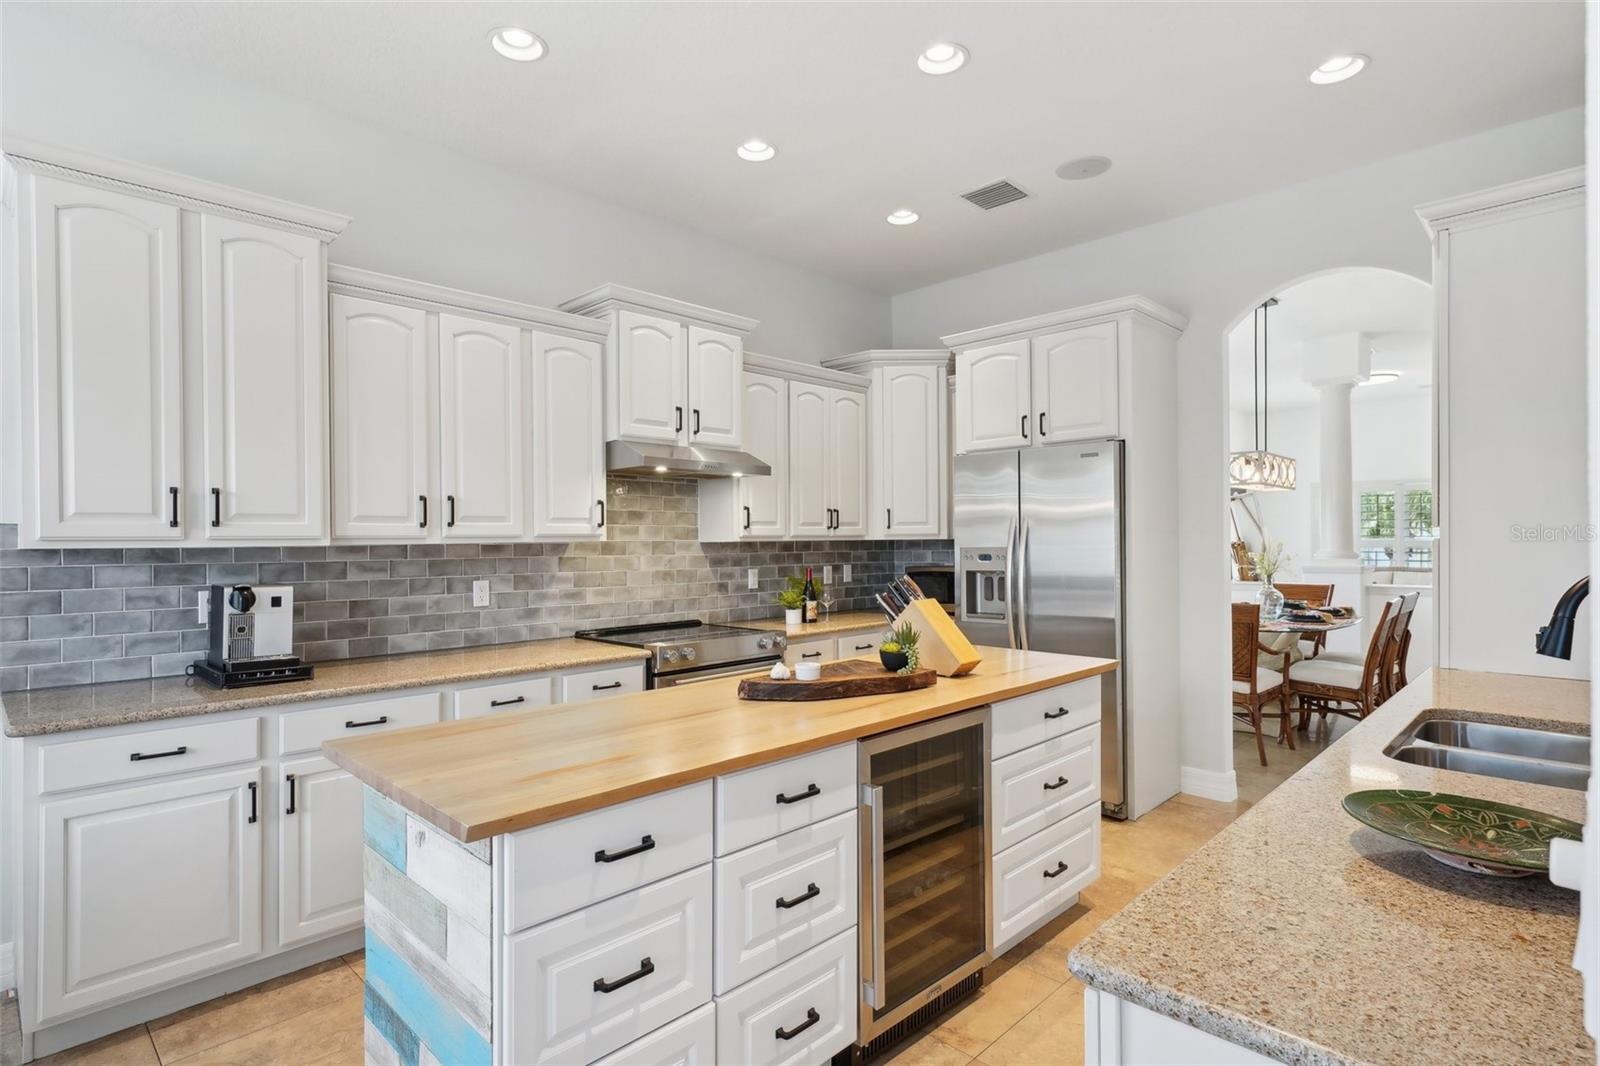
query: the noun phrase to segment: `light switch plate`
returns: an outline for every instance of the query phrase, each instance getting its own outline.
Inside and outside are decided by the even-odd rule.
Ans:
[[[832,569],[831,565],[824,565],[823,570],[823,581],[825,585],[832,583]]]
[[[209,621],[210,589],[202,589],[197,592],[197,623],[206,625]]]
[[[474,607],[487,607],[490,603],[489,583],[487,579],[475,579],[472,584],[472,601]]]
[[[852,579],[852,565],[847,563],[843,565],[843,581],[846,583],[850,583]]]
[[[758,590],[759,584],[758,568],[751,567],[747,569],[747,588],[750,590]]]

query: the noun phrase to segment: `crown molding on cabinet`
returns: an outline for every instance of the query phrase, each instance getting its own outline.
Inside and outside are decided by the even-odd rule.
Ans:
[[[1138,315],[1155,324],[1166,327],[1176,333],[1181,333],[1189,323],[1187,317],[1145,297],[1134,295],[1104,301],[940,337],[941,343],[953,349],[961,349],[1065,328],[1091,324],[1130,314]]]
[[[352,220],[348,216],[119,159],[104,157],[26,138],[5,135],[3,149],[6,159],[19,170],[112,190],[213,214],[224,215],[314,237],[326,243],[335,240]]]
[[[881,366],[942,365],[948,368],[953,367],[953,355],[948,349],[872,349],[823,360],[821,366],[851,373],[863,374],[872,368]]]
[[[464,310],[498,319],[519,326],[531,325],[577,336],[605,340],[608,331],[605,323],[595,319],[537,306],[331,263],[328,269],[328,287],[330,292],[381,300],[398,299],[427,310],[450,313]]]
[[[809,382],[815,384],[865,391],[869,385],[868,377],[814,364],[779,358],[746,351],[744,355],[744,368],[746,372],[764,373],[790,380]]]
[[[623,308],[645,311],[741,334],[748,334],[759,324],[758,320],[615,284],[607,283],[557,305],[561,311],[579,315],[592,316]]]
[[[1580,166],[1424,204],[1416,208],[1416,214],[1431,237],[1446,229],[1458,229],[1501,221],[1568,205],[1574,200],[1581,200],[1585,189],[1585,168]]]

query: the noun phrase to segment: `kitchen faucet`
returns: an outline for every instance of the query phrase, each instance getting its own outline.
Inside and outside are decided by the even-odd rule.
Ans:
[[[1573,628],[1577,611],[1589,591],[1589,577],[1586,576],[1567,589],[1556,603],[1549,625],[1539,628],[1536,640],[1536,650],[1539,654],[1564,659],[1571,659]]]

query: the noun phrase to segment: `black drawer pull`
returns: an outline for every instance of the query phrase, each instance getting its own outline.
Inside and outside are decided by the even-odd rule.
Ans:
[[[614,981],[607,981],[601,977],[594,980],[593,987],[595,991],[608,994],[636,981],[653,973],[655,969],[653,961],[648,957],[641,959],[639,969]]]
[[[179,488],[172,485],[169,489],[171,509],[168,526],[176,529],[179,525]]]
[[[427,528],[428,522],[428,499],[426,495],[419,495],[418,498],[420,505],[420,515],[419,528]]]
[[[802,653],[801,658],[805,659],[810,658],[816,658],[821,656],[823,652],[815,651],[814,652]]]
[[[775,902],[776,907],[780,909],[790,909],[821,894],[818,884],[814,883],[808,883],[807,889],[804,893],[791,899],[778,898]]]
[[[1046,711],[1043,717],[1047,720],[1051,720],[1063,718],[1070,714],[1070,710],[1065,707],[1058,707],[1055,712]]]
[[[870,644],[856,645],[853,648],[858,651],[872,650],[876,645]]]
[[[1021,416],[1021,435],[1024,440],[1029,439],[1028,428],[1028,415],[1025,414]]]
[[[1046,791],[1055,790],[1065,786],[1069,784],[1069,780],[1063,776],[1059,776],[1055,783],[1045,782],[1043,787]]]
[[[604,498],[597,500],[599,515],[597,524],[597,528],[604,528],[606,521],[606,506]]]
[[[696,408],[693,411],[693,435],[699,435],[701,431],[701,416],[700,409]]]
[[[455,495],[446,495],[447,509],[447,527],[452,528],[456,525],[456,508]]]
[[[210,523],[212,527],[219,527],[221,524],[221,490],[215,486],[210,489],[213,503],[213,515]]]
[[[622,687],[623,682],[620,680],[605,684],[591,684],[592,691],[603,691],[607,690],[618,689]]]
[[[386,714],[375,719],[364,721],[347,720],[345,724],[345,728],[350,729],[367,727],[385,724],[390,720]]]
[[[1046,416],[1047,412],[1041,411],[1038,415],[1037,423],[1038,433],[1041,438],[1047,436],[1046,421]]]
[[[246,823],[253,824],[258,821],[258,811],[257,807],[258,793],[258,786],[256,781],[247,782],[247,786],[250,796],[250,813]]]
[[[294,815],[296,812],[296,774],[290,773],[285,775],[285,779],[287,784],[288,796],[287,806],[285,810],[285,815]]]
[[[1058,861],[1056,868],[1052,870],[1047,870],[1043,872],[1043,876],[1048,879],[1057,877],[1068,870],[1068,865],[1063,861]]]
[[[886,508],[886,529],[892,530],[892,508]]]
[[[792,1029],[786,1030],[780,1026],[776,1028],[775,1035],[777,1039],[790,1040],[817,1023],[820,1019],[820,1015],[815,1008],[808,1008],[806,1020]]]
[[[623,850],[609,853],[603,849],[594,852],[595,861],[599,863],[609,863],[655,849],[656,845],[652,835],[647,835],[642,836],[640,844]]]
[[[524,695],[511,698],[503,699],[492,699],[489,703],[489,707],[499,707],[519,704],[525,702],[526,698]]]
[[[674,406],[676,419],[675,432],[680,434],[683,430],[683,406]]]
[[[780,792],[776,796],[776,802],[785,805],[794,803],[820,795],[822,790],[817,784],[811,783],[803,792],[792,795],[786,795]]]
[[[181,745],[172,750],[149,753],[135,752],[130,755],[130,761],[142,761],[182,755],[188,750],[186,745]]]
[[[751,528],[751,510],[749,506],[743,506],[743,512],[744,518],[743,529],[748,532]]]

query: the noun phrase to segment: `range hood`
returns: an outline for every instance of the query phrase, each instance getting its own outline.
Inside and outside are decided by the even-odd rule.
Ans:
[[[608,473],[654,475],[699,478],[703,479],[771,475],[770,465],[745,452],[733,449],[613,440],[606,443],[606,467]]]

